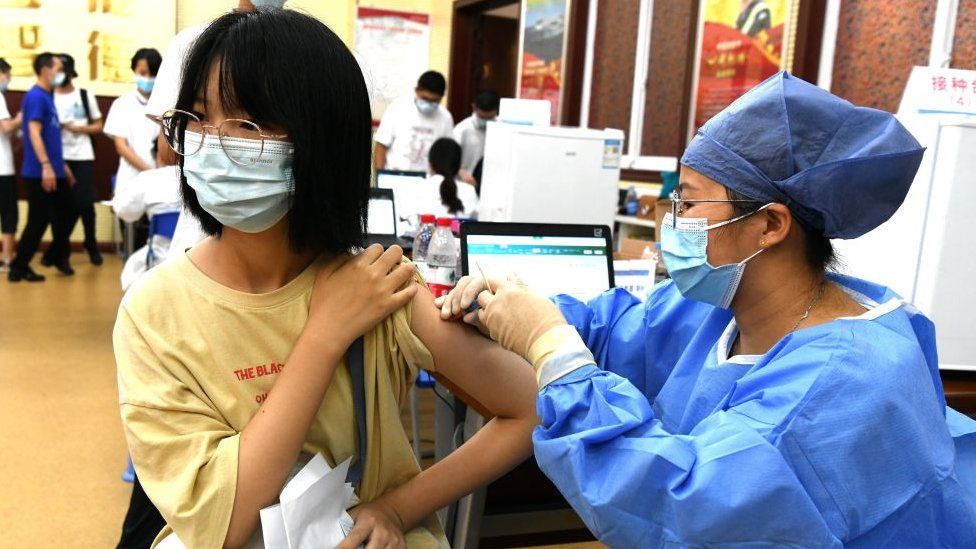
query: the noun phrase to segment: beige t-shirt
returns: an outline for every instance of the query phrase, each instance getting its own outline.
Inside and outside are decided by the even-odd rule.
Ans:
[[[186,547],[222,547],[235,498],[240,434],[266,397],[306,323],[314,277],[320,265],[316,262],[284,287],[266,294],[248,294],[229,289],[202,274],[185,254],[150,271],[131,287],[120,307],[114,333],[122,421],[136,472],[147,493],[169,525]],[[433,359],[424,345],[410,330],[410,306],[391,315],[364,337],[368,451],[358,495],[366,503],[404,483],[420,471],[400,419],[400,410],[419,368],[433,370]],[[348,364],[344,361],[338,367],[302,449],[311,454],[321,452],[332,466],[359,452]],[[432,516],[406,536],[408,547],[447,547],[447,541],[436,518]]]

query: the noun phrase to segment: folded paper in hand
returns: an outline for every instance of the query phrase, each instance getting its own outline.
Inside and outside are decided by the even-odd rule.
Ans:
[[[358,504],[352,485],[346,482],[351,457],[332,470],[321,454],[317,454],[282,489],[278,504],[262,509],[260,515],[265,549],[304,549],[334,547],[342,541],[352,529],[353,520],[345,510]]]

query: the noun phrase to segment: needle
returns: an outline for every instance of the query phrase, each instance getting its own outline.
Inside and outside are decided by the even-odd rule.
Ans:
[[[478,269],[489,292],[493,294],[494,292],[486,275],[479,262],[476,261],[475,263]]]

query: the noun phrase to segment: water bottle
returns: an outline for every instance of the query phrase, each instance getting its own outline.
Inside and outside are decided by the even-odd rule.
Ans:
[[[414,240],[412,255],[412,260],[422,275],[426,278],[428,274],[427,262],[429,246],[435,230],[435,223],[436,217],[431,214],[425,214],[420,216],[420,226]]]
[[[427,262],[428,277],[427,275],[428,288],[435,297],[446,295],[453,289],[457,281],[456,277],[457,253],[456,240],[451,230],[452,218],[443,217],[436,220],[436,229],[428,247]]]
[[[627,215],[634,216],[636,215],[638,210],[639,200],[637,192],[635,186],[630,186],[627,193],[625,201],[625,207]]]

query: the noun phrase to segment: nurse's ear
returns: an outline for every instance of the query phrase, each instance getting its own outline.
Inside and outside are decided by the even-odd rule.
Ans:
[[[756,213],[758,220],[762,225],[757,245],[764,250],[775,246],[786,240],[794,224],[792,214],[785,205],[775,203]]]

